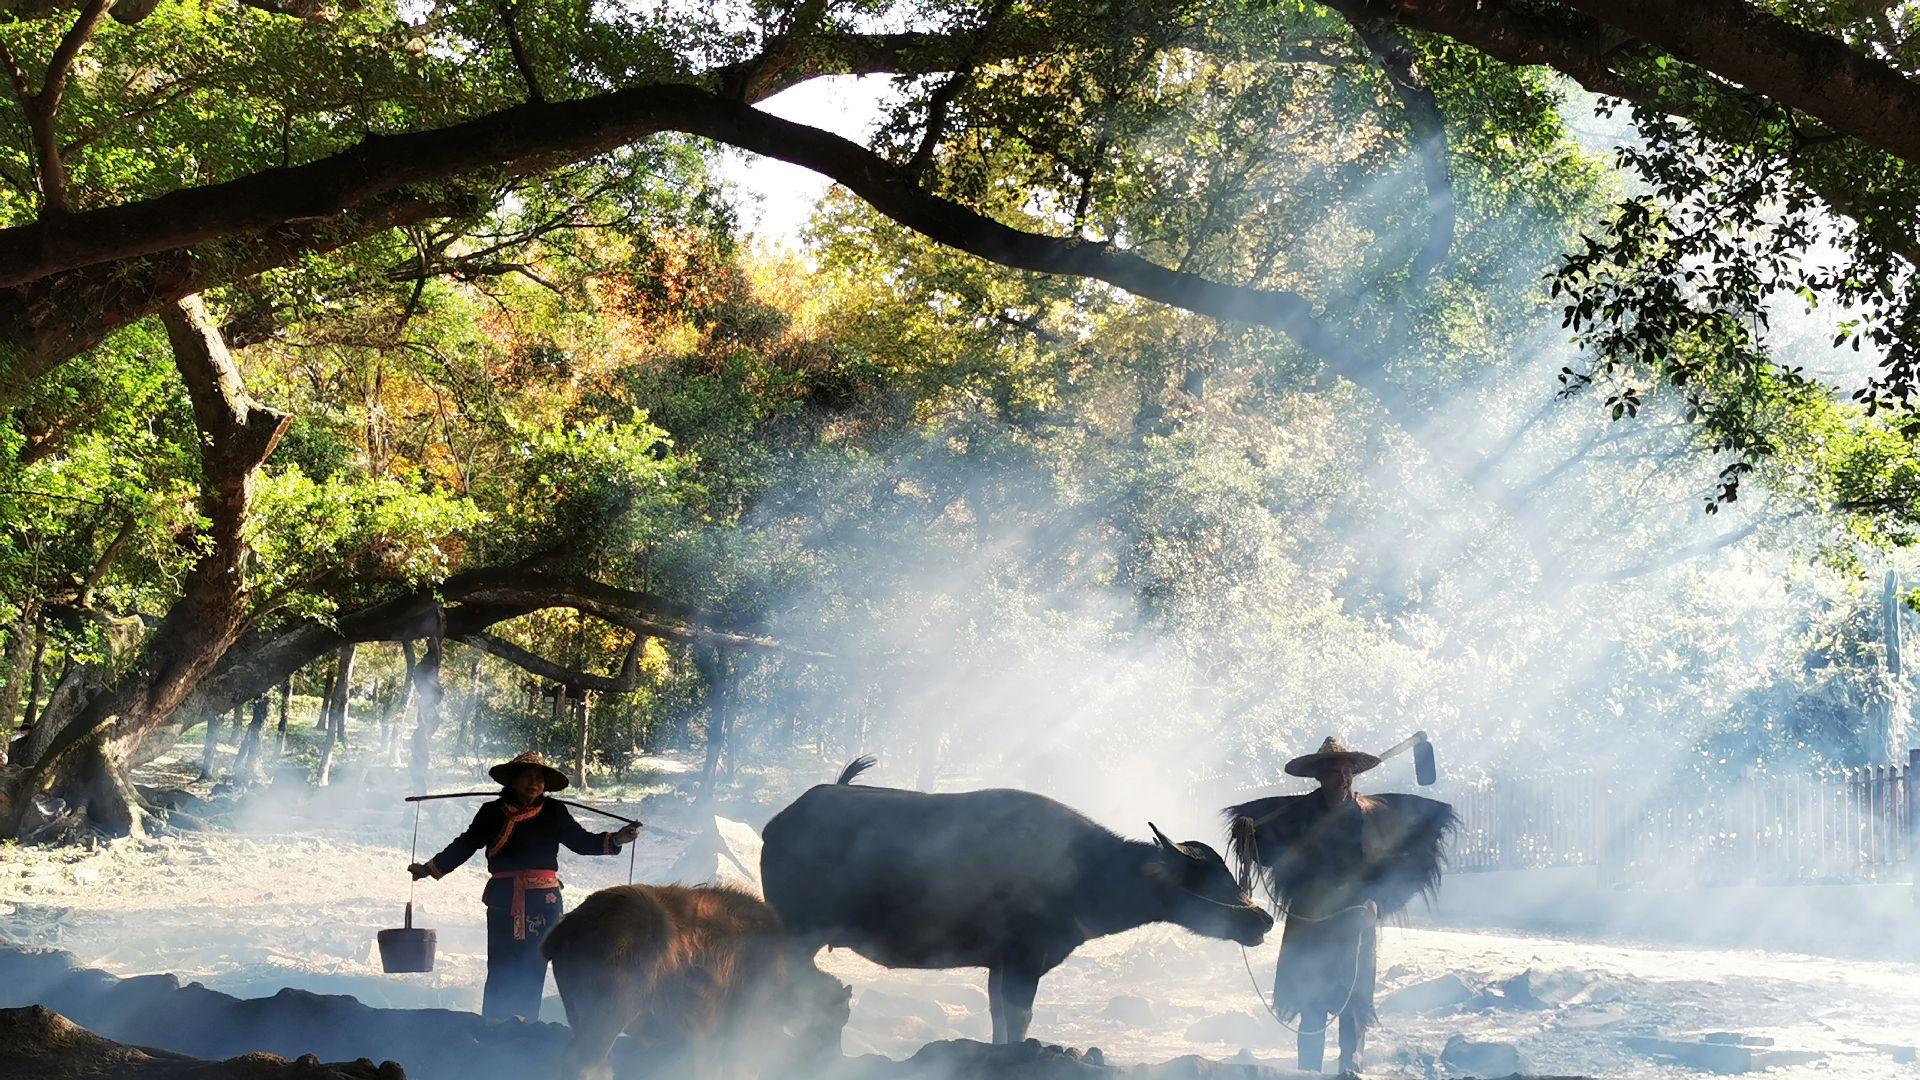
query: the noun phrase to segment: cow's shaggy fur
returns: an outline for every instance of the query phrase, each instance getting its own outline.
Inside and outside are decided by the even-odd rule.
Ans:
[[[685,1064],[698,1075],[758,1073],[769,1063],[837,1050],[840,1031],[847,1019],[850,990],[789,949],[779,918],[767,904],[748,893],[732,888],[628,885],[595,892],[557,924],[544,943],[573,1034],[565,1076],[604,1075],[610,1051],[622,1031],[646,1045],[650,1055],[686,1055]]]

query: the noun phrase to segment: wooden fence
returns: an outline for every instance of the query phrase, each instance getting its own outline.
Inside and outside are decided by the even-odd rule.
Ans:
[[[1906,765],[1749,778],[1728,792],[1635,788],[1633,779],[1590,774],[1498,781],[1443,791],[1462,818],[1450,854],[1453,871],[1474,871],[1595,866],[1604,882],[1621,884],[1864,883],[1920,880],[1920,750],[1913,750]]]

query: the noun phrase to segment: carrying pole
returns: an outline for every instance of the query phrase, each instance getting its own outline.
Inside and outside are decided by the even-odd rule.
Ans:
[[[644,822],[589,805],[551,796],[543,796],[553,801],[570,807],[601,815],[628,824],[644,827]],[[499,791],[488,791],[484,792],[466,792],[407,796],[404,801],[412,803],[435,800],[459,798],[492,798],[499,797]]]

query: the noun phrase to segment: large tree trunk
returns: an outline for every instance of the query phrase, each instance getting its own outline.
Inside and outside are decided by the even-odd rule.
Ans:
[[[428,637],[424,653],[412,670],[416,709],[416,723],[412,734],[410,760],[410,779],[415,794],[425,794],[430,774],[432,740],[441,719],[443,699],[441,673],[444,657],[444,641],[439,635]]]
[[[160,311],[174,359],[191,403],[200,440],[202,475],[200,508],[208,528],[196,541],[204,553],[186,576],[181,594],[146,641],[138,661],[62,726],[44,752],[18,782],[2,834],[13,835],[32,794],[58,794],[91,826],[116,835],[140,831],[140,808],[124,773],[129,756],[154,730],[169,721],[184,698],[216,664],[243,629],[249,597],[245,576],[250,549],[245,534],[255,475],[282,435],[290,417],[257,404],[247,393],[214,319],[196,296],[190,296]]]
[[[336,748],[345,743],[349,701],[356,646],[349,644],[339,649],[334,676],[330,681],[327,699],[323,704],[321,720],[326,732],[315,781],[316,786],[323,787],[328,786]]]

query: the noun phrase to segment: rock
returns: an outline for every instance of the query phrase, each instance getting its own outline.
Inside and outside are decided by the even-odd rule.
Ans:
[[[690,843],[668,873],[672,881],[684,884],[711,884],[737,887],[759,897],[762,893],[759,870],[762,841],[753,828],[745,823],[715,815]]]
[[[1047,1045],[1031,1039],[1023,1043],[997,1045],[965,1041],[936,1042],[924,1046],[907,1061],[904,1074],[908,1076],[942,1077],[958,1080],[1022,1078],[1044,1078],[1050,1080],[1098,1076],[1111,1071],[1102,1064],[1089,1062],[1072,1049]]]
[[[1531,992],[1536,999],[1549,1006],[1561,1006],[1609,1000],[1619,997],[1619,989],[1605,979],[1586,973],[1570,971],[1539,972],[1530,969],[1527,973]]]
[[[1149,1027],[1155,1022],[1155,1013],[1152,1005],[1147,999],[1129,995],[1122,995],[1112,999],[1102,1013],[1103,1017],[1124,1025],[1138,1027]]]
[[[248,1053],[224,1062],[203,1061],[183,1054],[125,1045],[100,1037],[42,1006],[0,1010],[0,1044],[6,1051],[0,1058],[0,1080],[48,1080],[101,1076],[127,1080],[376,1080],[406,1080],[399,1066],[389,1061],[377,1067],[365,1059],[347,1064],[322,1064],[310,1053],[293,1062],[270,1054]]]
[[[1644,1036],[1628,1036],[1624,1042],[1630,1048],[1665,1062],[1724,1075],[1809,1064],[1822,1059],[1823,1055],[1815,1052],[1769,1050],[1772,1041],[1720,1032],[1698,1040],[1675,1040]]]
[[[923,1018],[912,1016],[888,1018],[882,1022],[882,1026],[878,1033],[898,1043],[906,1045],[922,1045],[939,1039],[941,1034],[938,1028]]]
[[[1608,1003],[1591,1006],[1579,1006],[1562,1012],[1558,1020],[1558,1027],[1572,1031],[1588,1031],[1602,1029],[1624,1023],[1631,1015],[1631,1010],[1621,1003]]]
[[[1440,1063],[1454,1073],[1477,1077],[1509,1077],[1523,1070],[1522,1058],[1516,1048],[1506,1043],[1470,1041],[1458,1033],[1449,1038],[1440,1056]]]
[[[1188,1027],[1185,1033],[1187,1040],[1194,1042],[1246,1046],[1266,1046],[1275,1044],[1286,1031],[1270,1017],[1254,1015],[1244,1011],[1233,1011],[1214,1014],[1197,1021]]]
[[[1891,1058],[1894,1062],[1902,1064],[1912,1064],[1920,1061],[1920,1049],[1913,1046],[1892,1044],[1860,1043],[1868,1048]]]
[[[1504,1007],[1520,1010],[1533,1011],[1549,1008],[1548,1004],[1537,995],[1533,985],[1534,972],[1529,969],[1495,985],[1492,989],[1498,991]]]
[[[986,1012],[990,1001],[984,992],[975,987],[963,985],[927,986],[924,991],[930,999],[943,1005],[955,1007],[967,1013]]]
[[[1464,1005],[1474,999],[1474,991],[1457,974],[1449,973],[1433,979],[1403,987],[1383,996],[1378,1009],[1383,1012],[1414,1013],[1431,1013]]]
[[[905,996],[869,988],[860,992],[853,1005],[855,1015],[890,1020],[914,1018],[931,1028],[944,1028],[950,1025],[949,1016],[938,1002]]]
[[[1700,1037],[1703,1042],[1752,1047],[1772,1047],[1776,1042],[1769,1037],[1749,1036],[1731,1032],[1711,1032]]]

